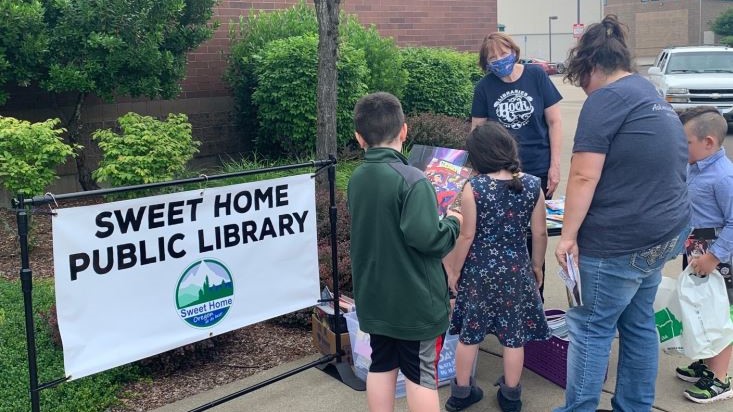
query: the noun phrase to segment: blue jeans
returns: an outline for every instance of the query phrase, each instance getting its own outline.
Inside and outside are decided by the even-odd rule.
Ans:
[[[564,407],[558,408],[554,412],[578,412],[595,411],[598,405],[607,368],[612,342],[618,328],[619,336],[619,352],[617,380],[612,405],[615,412],[639,412],[650,411],[655,395],[655,382],[658,369],[658,339],[655,325],[653,305],[658,286],[661,281],[661,271],[665,263],[680,253],[690,229],[686,229],[683,233],[646,250],[622,256],[607,258],[588,257],[581,254],[579,260],[583,306],[571,308],[566,314],[570,335],[567,364],[567,383]]]

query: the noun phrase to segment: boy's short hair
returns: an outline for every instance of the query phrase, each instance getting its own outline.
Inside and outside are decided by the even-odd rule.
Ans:
[[[691,131],[697,139],[702,139],[708,136],[713,136],[721,146],[726,136],[728,127],[727,122],[715,107],[709,106],[698,106],[686,110],[678,114],[683,125],[690,124]]]
[[[405,122],[405,118],[400,101],[394,95],[384,92],[378,92],[361,97],[356,104],[354,110],[354,124],[355,130],[370,147],[390,142],[398,136]]]

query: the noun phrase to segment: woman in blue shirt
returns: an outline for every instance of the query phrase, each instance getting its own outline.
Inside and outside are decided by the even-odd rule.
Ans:
[[[472,108],[472,130],[490,120],[500,123],[514,136],[518,144],[521,167],[523,172],[540,178],[543,191],[546,199],[551,199],[560,181],[560,161],[562,130],[560,109],[558,102],[563,98],[545,72],[538,66],[517,63],[520,55],[520,48],[507,34],[496,32],[485,37],[479,55],[479,65],[486,74],[475,87]],[[542,281],[539,285],[540,294],[543,299],[545,270],[543,264]],[[528,250],[532,250],[531,238],[527,239]]]

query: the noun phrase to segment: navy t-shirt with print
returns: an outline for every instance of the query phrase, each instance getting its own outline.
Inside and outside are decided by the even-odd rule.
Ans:
[[[601,257],[621,256],[649,248],[676,235],[689,223],[690,215],[686,183],[687,143],[683,127],[672,107],[660,97],[650,82],[636,73],[622,78],[591,93],[584,104],[579,117],[574,143],[573,152],[589,152],[605,154],[605,162],[589,209],[578,234],[578,243],[581,255]]]
[[[523,171],[531,175],[546,177],[550,164],[550,153],[549,130],[545,119],[544,110],[560,101],[562,97],[547,75],[539,66],[525,64],[523,73],[516,81],[507,83],[491,73],[483,77],[475,87],[472,108],[472,117],[483,118],[499,122],[517,138],[519,153]]]

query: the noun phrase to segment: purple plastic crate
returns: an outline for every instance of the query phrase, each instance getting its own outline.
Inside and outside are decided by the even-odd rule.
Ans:
[[[567,353],[569,342],[565,340],[552,336],[548,341],[530,341],[525,344],[524,367],[545,378],[563,388],[566,388],[567,380]],[[553,317],[564,316],[565,311],[557,309],[549,309],[544,311],[547,318]],[[608,379],[608,367],[603,381]]]
[[[568,342],[553,336],[548,341],[531,341],[525,344],[525,352],[524,367],[545,378],[563,388],[565,388],[567,379],[566,371]]]

